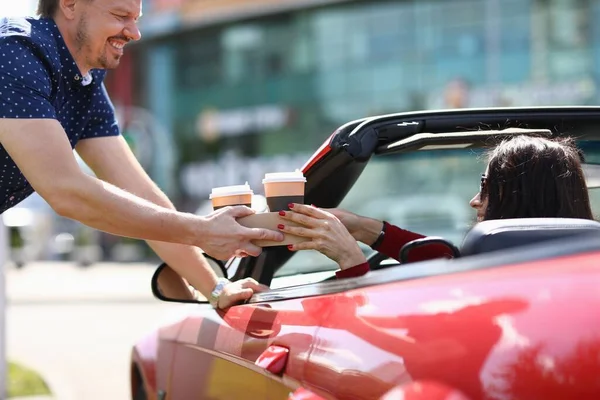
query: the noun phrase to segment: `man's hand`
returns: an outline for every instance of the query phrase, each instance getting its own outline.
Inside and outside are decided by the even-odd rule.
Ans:
[[[227,284],[218,298],[217,308],[222,309],[226,309],[239,303],[250,299],[255,292],[261,292],[269,289],[269,287],[258,283],[257,281],[251,278],[244,279]]]
[[[240,206],[240,210],[223,209],[206,216],[176,213],[161,221],[154,221],[162,236],[147,241],[159,257],[208,299],[217,281],[217,277],[200,250],[204,249],[207,253],[219,259],[227,259],[236,254],[244,255],[244,245],[250,245],[248,236],[261,237],[261,233],[243,227],[236,222],[236,218],[252,214],[252,210]],[[149,177],[137,160],[123,137],[110,137],[79,141],[77,148],[78,152],[99,178],[155,204],[172,210],[176,209],[169,199]],[[152,218],[157,212],[151,210],[126,218],[124,225],[129,228],[142,218]],[[113,216],[128,216],[126,211],[101,214],[106,218]],[[148,235],[150,230],[147,223],[144,228],[137,227],[144,235]],[[278,232],[270,232],[274,240],[282,240]],[[255,248],[253,253],[260,253],[260,249]]]
[[[218,210],[206,216],[206,224],[204,234],[198,238],[198,246],[209,255],[221,260],[225,260],[235,255],[243,255],[257,256],[261,254],[262,248],[251,243],[251,240],[262,240],[283,241],[284,237],[281,232],[258,228],[248,228],[239,224],[236,219],[254,214],[253,210],[245,206],[230,206]]]

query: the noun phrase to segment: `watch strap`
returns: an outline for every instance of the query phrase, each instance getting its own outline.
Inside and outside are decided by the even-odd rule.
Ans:
[[[231,282],[227,279],[223,278],[219,278],[215,286],[210,295],[209,302],[214,308],[218,308],[218,302],[219,298],[222,293],[225,286]]]
[[[384,240],[387,228],[388,224],[389,225],[387,221],[383,221],[383,226],[381,231],[377,238],[370,247],[374,250],[377,250]]]

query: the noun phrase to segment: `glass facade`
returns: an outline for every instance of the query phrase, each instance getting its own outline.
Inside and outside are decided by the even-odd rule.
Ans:
[[[600,18],[600,0],[372,0],[349,2],[180,31],[140,43],[148,68],[157,68],[149,55],[156,47],[171,46],[174,62],[170,69],[173,99],[167,107],[171,112],[165,119],[179,143],[181,163],[186,164],[215,160],[228,150],[242,157],[269,157],[277,154],[310,153],[340,124],[365,116],[420,109],[484,106],[568,104],[593,104],[597,102],[596,80],[600,71],[600,30],[594,22]]]

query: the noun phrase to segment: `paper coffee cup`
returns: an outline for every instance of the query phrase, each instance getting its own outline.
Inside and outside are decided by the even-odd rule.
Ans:
[[[243,205],[251,208],[253,192],[247,182],[245,185],[236,185],[213,188],[209,198],[212,202],[213,210],[217,210],[221,208],[229,206]]]
[[[293,172],[289,172],[267,173],[262,181],[264,186],[266,200],[270,211],[274,212],[282,210],[287,210],[290,203],[295,203],[304,204],[304,198],[306,179],[301,171],[297,170]]]

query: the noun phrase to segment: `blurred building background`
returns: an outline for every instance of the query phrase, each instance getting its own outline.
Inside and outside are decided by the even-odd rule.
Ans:
[[[264,171],[297,167],[338,125],[363,116],[419,109],[510,105],[595,104],[597,100],[596,80],[600,71],[600,28],[593,22],[600,19],[600,0],[155,0],[144,0],[144,16],[139,22],[144,39],[131,47],[121,67],[109,75],[108,86],[114,101],[125,113],[123,121],[126,134],[137,109],[146,111],[162,133],[143,137],[141,130],[129,133],[154,177],[185,208],[192,210],[207,197],[211,187],[248,181],[258,189]]]

